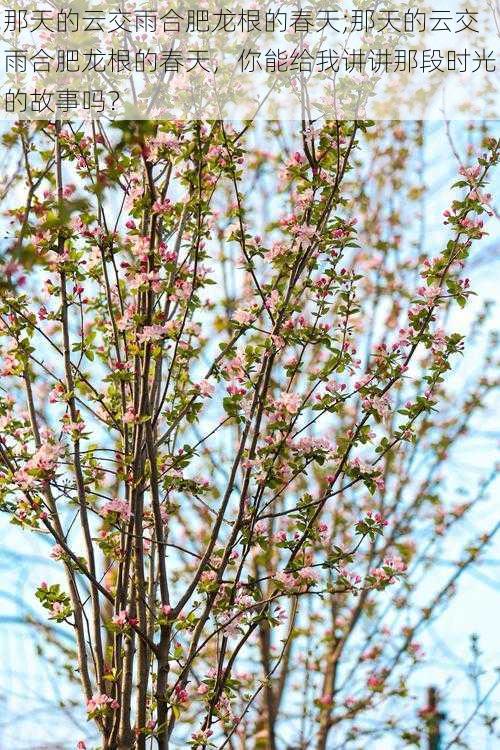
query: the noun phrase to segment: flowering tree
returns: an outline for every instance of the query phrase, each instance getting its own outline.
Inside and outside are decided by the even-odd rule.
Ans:
[[[404,746],[415,746],[436,717],[432,706],[397,723],[384,708],[408,700],[408,675],[423,656],[418,636],[451,596],[458,578],[495,536],[496,526],[471,542],[445,584],[421,605],[418,582],[448,537],[484,496],[493,476],[486,476],[461,504],[448,501],[443,473],[448,456],[496,386],[491,346],[479,377],[463,388],[459,402],[446,380],[465,344],[462,336],[448,329],[451,310],[465,307],[471,292],[464,270],[470,253],[485,234],[483,219],[492,213],[485,187],[499,156],[497,141],[479,130],[454,186],[454,200],[443,216],[448,237],[441,249],[429,247],[425,234],[411,236],[412,215],[424,190],[412,161],[422,143],[422,127],[337,121],[318,128],[303,122],[298,139],[276,124],[257,136],[260,143],[276,139],[279,149],[251,147],[252,127],[237,129],[221,122],[123,122],[108,130],[97,124],[20,123],[4,137],[4,145],[21,160],[8,185],[7,201],[22,195],[21,206],[7,206],[13,240],[4,261],[1,297],[0,499],[16,525],[53,538],[52,554],[66,577],[41,583],[35,594],[51,620],[71,628],[76,645],[72,674],[80,682],[89,720],[94,722],[105,750],[182,747],[303,748],[361,747],[387,732]],[[396,615],[393,631],[386,623],[387,611]]]

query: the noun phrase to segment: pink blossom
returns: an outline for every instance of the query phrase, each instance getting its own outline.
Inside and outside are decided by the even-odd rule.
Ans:
[[[123,416],[123,421],[126,423],[133,423],[135,422],[137,418],[137,414],[135,412],[132,407],[128,407]]]
[[[318,699],[318,703],[323,706],[328,706],[332,705],[333,699],[331,694],[329,693],[323,695]]]
[[[297,587],[297,583],[294,577],[291,573],[288,573],[281,571],[275,574],[275,580],[282,584],[285,589],[291,590]]]
[[[298,411],[301,403],[301,399],[299,395],[295,393],[289,393],[283,392],[278,400],[274,404],[276,408],[281,409],[291,414],[296,414]]]
[[[390,567],[397,573],[403,573],[406,571],[407,567],[406,563],[398,556],[386,556],[383,562],[384,566]]]
[[[112,623],[120,627],[124,627],[129,623],[128,612],[125,610],[120,610],[117,614],[113,615],[112,619]]]
[[[308,582],[317,582],[320,580],[320,576],[319,572],[315,569],[311,567],[305,567],[296,572],[299,578]]]
[[[189,695],[186,689],[180,686],[181,685],[177,685],[174,689],[174,693],[178,703],[186,703],[189,699]]]
[[[242,366],[243,364],[242,358],[238,356],[230,360],[229,360],[224,364],[223,369],[228,376],[234,378],[241,380],[243,379],[245,374]]]
[[[268,250],[265,256],[267,260],[271,261],[276,259],[285,255],[289,252],[290,248],[285,242],[281,241],[275,241],[272,245],[270,250]]]
[[[138,334],[137,339],[140,343],[148,342],[152,342],[162,340],[168,333],[168,328],[164,325],[153,324],[155,325],[146,326],[142,329],[141,333]]]
[[[16,369],[20,364],[15,355],[16,354],[4,354],[3,366],[0,370],[0,375],[5,376],[14,374]]]
[[[84,431],[86,426],[84,421],[68,421],[63,424],[62,431],[68,434],[74,433],[78,435]]]
[[[55,403],[61,400],[66,392],[65,388],[61,383],[57,383],[52,389],[49,394],[49,403]]]
[[[227,392],[232,396],[241,396],[245,395],[246,391],[244,387],[236,385],[235,383],[232,383],[227,386]]]
[[[425,652],[424,652],[421,644],[417,642],[413,642],[409,644],[409,649],[410,653],[414,656],[415,659],[421,659],[425,656]]]
[[[104,517],[108,516],[112,513],[117,514],[121,518],[126,521],[130,520],[131,514],[130,507],[127,501],[118,498],[114,498],[106,503],[100,511],[100,515]]]
[[[316,235],[316,231],[313,226],[305,225],[298,225],[291,228],[292,233],[304,243],[310,244],[312,240]]]
[[[473,167],[467,167],[461,166],[459,169],[459,174],[465,177],[470,184],[474,184],[477,180],[481,173],[481,165],[477,165]]]
[[[367,679],[367,686],[373,690],[378,690],[383,686],[384,682],[384,678],[381,674],[374,673]]]
[[[471,191],[469,198],[478,202],[484,207],[489,207],[491,202],[492,198],[491,194],[487,193],[483,193],[478,189],[476,189]],[[486,212],[489,216],[493,216],[494,212],[489,208]]]
[[[425,286],[419,287],[418,292],[421,296],[425,297],[429,302],[434,302],[441,294],[442,296],[442,291],[441,287],[434,285],[433,286],[423,287]]]
[[[178,257],[174,251],[168,250],[167,246],[163,243],[160,243],[158,249],[160,256],[165,263],[174,263]]]
[[[64,550],[62,546],[58,544],[55,544],[51,549],[50,553],[50,557],[56,560],[60,560],[64,554]]]
[[[119,703],[104,693],[95,693],[87,702],[87,711],[89,714],[100,713],[104,713],[109,708],[114,710],[119,707]]]
[[[348,581],[351,585],[356,586],[360,583],[362,579],[360,575],[347,569],[345,566],[339,569],[340,575]]]
[[[254,320],[254,316],[248,311],[241,308],[238,308],[235,312],[233,316],[235,321],[243,325],[249,324]]]
[[[271,291],[271,293],[266,297],[265,304],[266,308],[272,312],[274,312],[279,302],[280,296],[279,298],[279,293],[276,289]]]
[[[207,397],[211,397],[215,390],[215,385],[208,380],[205,379],[200,381],[197,385],[197,387],[201,395]]]
[[[376,524],[382,527],[384,527],[388,526],[388,521],[383,517],[381,513],[377,512],[374,515],[372,511],[368,511],[366,515],[367,515],[367,517],[374,520]]]
[[[153,203],[152,207],[152,211],[156,213],[165,214],[172,210],[172,205],[169,199],[166,199],[162,201],[158,200]]]
[[[172,301],[183,301],[189,300],[192,292],[192,283],[186,280],[178,279],[175,283],[173,292],[169,298]]]
[[[36,481],[34,477],[29,472],[33,470],[43,472],[46,478],[52,475],[57,463],[58,458],[64,450],[63,446],[50,442],[42,444],[22,468],[15,472],[14,477],[15,481],[22,487],[26,489],[35,485]]]
[[[64,610],[64,605],[61,603],[56,601],[52,603],[52,607],[51,610],[54,615],[60,615]]]
[[[266,533],[267,531],[267,524],[265,520],[260,520],[255,523],[254,528],[254,533],[257,535],[261,535]]]

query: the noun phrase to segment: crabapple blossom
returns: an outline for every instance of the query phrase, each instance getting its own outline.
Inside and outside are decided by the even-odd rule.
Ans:
[[[485,410],[499,383],[493,371],[493,343],[479,363],[480,374],[460,378],[469,317],[459,318],[475,287],[468,260],[485,241],[494,202],[486,187],[499,156],[497,141],[471,128],[479,155],[468,154],[446,208],[428,199],[427,187],[413,162],[425,162],[420,124],[373,125],[364,121],[308,122],[262,126],[266,148],[252,144],[251,123],[152,121],[70,125],[18,122],[6,139],[19,157],[4,211],[13,235],[0,273],[0,502],[19,529],[51,539],[49,578],[36,589],[38,616],[52,639],[67,631],[72,639],[60,649],[79,706],[105,750],[242,745],[251,748],[370,746],[375,725],[381,743],[394,737],[393,711],[402,715],[398,738],[409,736],[421,718],[408,697],[417,661],[425,664],[424,629],[451,598],[457,578],[478,561],[496,532],[487,526],[463,548],[463,556],[430,597],[420,575],[430,570],[487,492],[488,477],[458,499],[445,473],[455,449]],[[441,233],[427,232],[419,201],[423,198]],[[475,341],[489,313],[485,309],[470,326]],[[176,94],[185,96],[189,82],[185,75]]]

